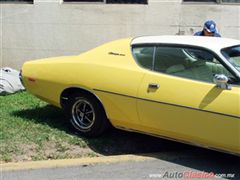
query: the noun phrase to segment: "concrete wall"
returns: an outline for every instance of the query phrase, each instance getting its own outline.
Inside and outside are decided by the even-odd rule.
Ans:
[[[1,67],[8,66],[19,69],[24,61],[54,56],[71,55],[75,55],[111,40],[132,36],[174,34],[191,34],[196,31],[202,29],[202,25],[206,19],[214,19],[217,23],[220,33],[225,37],[240,39],[240,5],[230,5],[181,3],[181,0],[149,0],[149,5],[111,4],[101,4],[61,3],[61,0],[35,0],[34,4],[0,4],[1,23],[0,24],[0,45],[0,58]]]

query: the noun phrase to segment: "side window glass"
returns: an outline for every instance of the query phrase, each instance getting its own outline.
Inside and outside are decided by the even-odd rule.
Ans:
[[[215,58],[213,54],[205,50],[192,48],[164,47],[158,47],[156,50],[156,54],[154,66],[154,70],[160,72],[172,75],[186,78],[196,80],[208,82],[213,82],[213,76],[216,74],[224,74],[231,79],[234,78],[225,67]]]
[[[133,53],[136,59],[141,66],[148,69],[152,69],[153,65],[153,57],[154,47],[133,47]]]

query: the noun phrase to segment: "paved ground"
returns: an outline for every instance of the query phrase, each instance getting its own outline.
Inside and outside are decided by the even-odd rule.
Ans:
[[[104,157],[85,159],[64,160],[37,162],[29,162],[14,164],[9,163],[2,166],[1,180],[54,180],[65,179],[69,180],[88,179],[158,179],[165,175],[164,180],[167,177],[181,177],[183,172],[190,172],[194,173],[201,172],[226,175],[227,174],[234,178],[227,178],[239,180],[240,178],[240,157],[192,146],[143,135],[118,131],[114,131],[106,134],[107,137],[111,137],[111,141],[103,141],[102,147],[93,143],[89,143],[89,147]],[[124,154],[138,154],[141,153],[148,153],[141,156],[127,156]]]
[[[122,158],[118,161],[95,163],[86,163],[81,165],[55,168],[13,171],[3,171],[2,176],[2,180],[14,180],[18,179],[27,180],[35,180],[42,179],[51,180],[55,179],[59,180],[66,179],[72,180],[81,179],[158,179],[165,175],[165,179],[172,176],[176,178],[181,177],[183,172],[193,172],[191,173],[201,172],[217,174],[228,174],[232,177],[233,173],[235,178],[228,178],[231,179],[240,179],[240,158],[235,156],[220,153],[199,148],[191,148],[189,149],[177,151],[163,152],[156,154],[145,155],[142,159],[135,160],[132,158],[127,161]],[[179,174],[175,175],[177,171]]]

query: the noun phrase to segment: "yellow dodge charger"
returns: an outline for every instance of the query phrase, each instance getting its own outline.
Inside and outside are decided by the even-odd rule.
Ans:
[[[231,39],[208,37],[184,36],[145,36],[118,40],[103,45],[77,56],[50,58],[26,62],[22,68],[21,78],[27,90],[39,98],[56,106],[63,108],[72,125],[83,135],[90,136],[97,136],[104,132],[111,123],[115,128],[138,132],[213,149],[234,154],[240,156],[240,41]]]

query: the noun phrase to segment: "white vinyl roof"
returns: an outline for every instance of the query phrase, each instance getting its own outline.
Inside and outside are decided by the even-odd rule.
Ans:
[[[200,36],[180,36],[174,35],[176,36],[147,36],[137,37],[132,40],[131,45],[148,44],[172,44],[187,45],[198,46],[206,48],[213,50],[218,51],[223,48],[231,46],[240,45],[240,40],[231,39],[227,38],[212,37]]]

